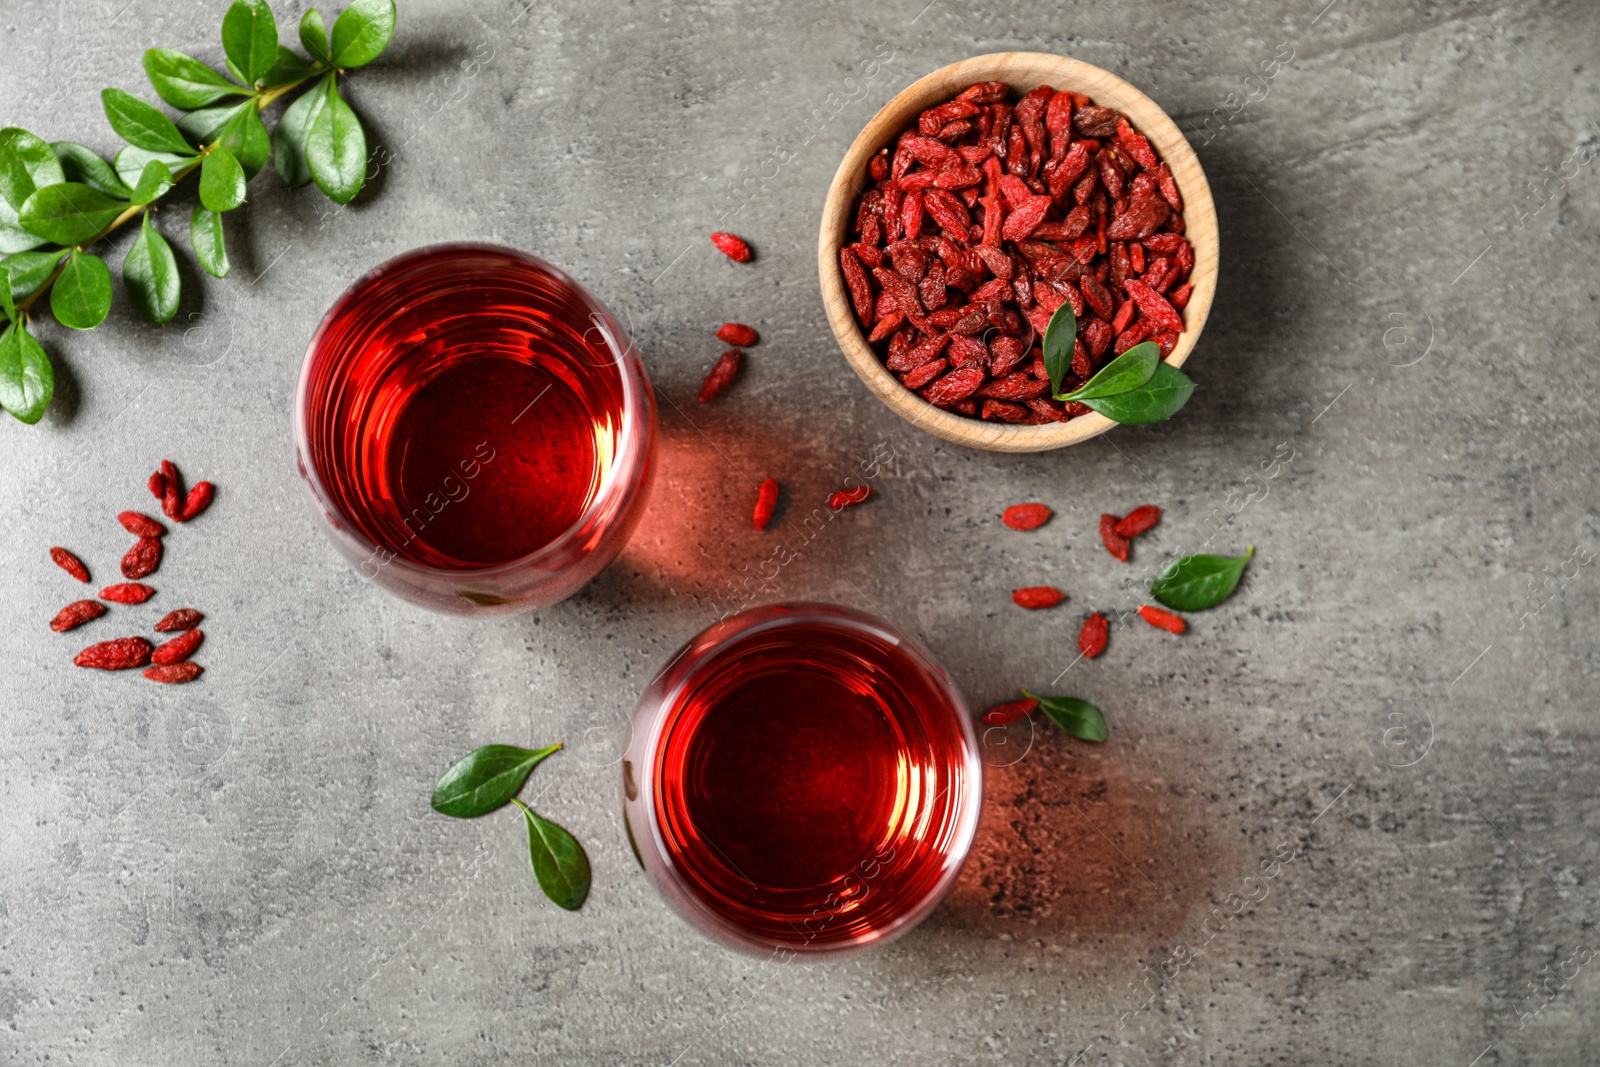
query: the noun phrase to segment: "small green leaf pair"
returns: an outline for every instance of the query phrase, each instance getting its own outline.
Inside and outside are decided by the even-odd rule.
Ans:
[[[433,809],[455,818],[475,818],[514,802],[522,812],[528,830],[530,861],[539,885],[547,897],[565,910],[577,910],[585,901],[592,881],[588,859],[577,839],[561,827],[540,817],[515,798],[535,766],[563,747],[560,743],[543,749],[529,750],[507,745],[491,745],[478,748],[452,766],[435,786],[431,802]]]
[[[30,424],[36,423],[42,416],[53,391],[53,369],[41,345],[25,329],[14,300],[8,273],[0,273],[0,310],[5,316],[5,329],[0,335],[0,404],[21,421]]]
[[[1183,407],[1194,390],[1194,383],[1182,371],[1161,360],[1159,346],[1149,341],[1134,345],[1104,367],[1076,390],[1062,394],[1061,386],[1071,366],[1076,336],[1076,319],[1070,303],[1064,303],[1052,314],[1043,343],[1043,358],[1055,400],[1080,402],[1117,422],[1128,425],[1142,425],[1164,421]]]

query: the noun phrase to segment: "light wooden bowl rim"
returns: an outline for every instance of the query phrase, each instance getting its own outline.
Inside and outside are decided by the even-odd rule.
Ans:
[[[1001,81],[1022,93],[1042,84],[1086,94],[1097,104],[1121,111],[1147,137],[1171,169],[1183,199],[1186,235],[1195,250],[1195,264],[1189,279],[1194,287],[1184,314],[1186,327],[1167,362],[1182,367],[1203,330],[1216,289],[1219,245],[1215,205],[1199,160],[1178,127],[1155,102],[1128,82],[1096,66],[1063,56],[1033,52],[1000,52],[973,57],[936,70],[901,91],[873,117],[845,154],[826,196],[819,236],[819,273],[826,314],[847,362],[876,396],[907,421],[945,440],[979,449],[1013,452],[1042,451],[1079,443],[1118,425],[1099,413],[1041,425],[1015,425],[976,419],[939,409],[904,387],[885,367],[857,324],[837,260],[853,206],[866,181],[866,168],[871,156],[914,122],[919,113],[979,81]]]

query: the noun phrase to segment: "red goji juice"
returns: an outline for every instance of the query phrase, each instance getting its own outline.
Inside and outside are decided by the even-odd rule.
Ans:
[[[877,940],[928,909],[961,864],[975,817],[977,769],[964,710],[935,667],[891,634],[853,619],[817,614],[753,629],[711,652],[692,672],[665,713],[652,773],[654,814],[664,853],[683,890],[738,938],[802,950],[835,948]]]
[[[623,421],[623,389],[603,312],[563,275],[539,261],[503,250],[472,246],[445,246],[407,255],[369,276],[335,307],[322,327],[307,374],[310,452],[326,492],[348,522],[372,542],[418,564],[459,571],[494,566],[529,556],[574,526],[595,498],[614,458]]]

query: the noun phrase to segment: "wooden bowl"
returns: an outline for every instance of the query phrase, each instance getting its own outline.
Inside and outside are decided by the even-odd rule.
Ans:
[[[1046,53],[1006,52],[974,57],[936,70],[899,93],[870,121],[845,154],[826,197],[819,235],[819,266],[822,294],[829,320],[846,360],[866,385],[898,415],[945,440],[979,449],[1013,452],[1041,451],[1079,443],[1117,425],[1098,412],[1043,425],[1016,425],[967,417],[935,407],[897,381],[868,343],[855,318],[838,260],[857,198],[868,183],[866,169],[872,155],[915,124],[920,113],[977,82],[1000,81],[1022,94],[1042,84],[1087,95],[1097,104],[1122,112],[1149,140],[1172,171],[1183,199],[1186,236],[1194,248],[1193,292],[1183,314],[1186,325],[1167,363],[1182,367],[1197,342],[1212,303],[1217,279],[1218,233],[1214,203],[1200,163],[1182,133],[1161,108],[1131,84],[1096,66]]]

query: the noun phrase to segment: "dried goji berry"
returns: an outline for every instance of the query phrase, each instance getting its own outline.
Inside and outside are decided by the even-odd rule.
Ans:
[[[121,560],[121,571],[124,577],[133,580],[142,578],[152,573],[158,568],[162,555],[162,541],[154,537],[141,537],[127,552]]]
[[[1164,297],[1142,282],[1134,279],[1128,279],[1124,284],[1124,289],[1132,300],[1137,304],[1142,316],[1149,319],[1157,329],[1179,331],[1183,329],[1183,319]]]
[[[699,402],[708,403],[723,391],[736,377],[742,364],[743,354],[739,348],[733,348],[723,353],[708,373],[701,386],[698,395]]]
[[[64,548],[57,546],[49,550],[50,557],[55,564],[80,582],[86,583],[90,582],[90,575],[86,567],[77,556]]]
[[[728,344],[738,347],[748,347],[757,344],[759,340],[759,335],[755,329],[745,324],[729,322],[719,327],[715,335],[719,339]]]
[[[874,307],[870,283],[859,259],[849,247],[840,249],[840,266],[859,321],[866,322],[871,319]],[[902,303],[901,308],[908,314],[912,314]]]
[[[150,475],[147,486],[151,494],[159,501],[163,501],[166,494],[166,477],[159,469]]]
[[[136,536],[153,538],[163,536],[167,531],[166,527],[158,521],[142,513],[131,511],[125,511],[118,514],[117,519],[124,529]]]
[[[837,491],[828,497],[828,507],[836,512],[846,507],[863,503],[875,495],[873,488],[867,485],[861,485],[850,489]]]
[[[143,676],[150,680],[163,683],[174,684],[186,683],[200,676],[204,671],[203,667],[191,661],[186,661],[178,663],[148,667],[143,672]]]
[[[742,263],[750,261],[752,257],[752,253],[748,243],[734,234],[722,232],[710,233],[710,239],[717,249],[734,261]]]
[[[162,506],[164,514],[175,522],[182,522],[183,488],[180,474],[174,464],[169,460],[162,460],[160,467],[163,489]]]
[[[1066,599],[1066,594],[1057,588],[1048,586],[1035,586],[1013,590],[1012,599],[1018,606],[1029,609],[1043,609],[1053,607]]]
[[[924,388],[922,396],[936,406],[952,404],[969,396],[983,383],[986,374],[980,367],[968,367],[953,371]]]
[[[1116,535],[1130,539],[1140,535],[1157,525],[1163,513],[1161,508],[1149,505],[1144,505],[1135,508],[1117,522],[1115,529]]]
[[[1102,541],[1110,554],[1122,562],[1127,562],[1129,557],[1129,540],[1116,533],[1116,526],[1120,519],[1117,515],[1102,514],[1100,518],[1099,531]]]
[[[1143,620],[1155,627],[1176,634],[1183,634],[1186,629],[1186,623],[1184,619],[1172,613],[1156,607],[1146,605],[1138,608],[1138,613]]]
[[[1020,698],[1015,700],[999,703],[986,710],[981,720],[988,726],[1004,726],[1020,720],[1035,711],[1040,703],[1035,698]]]
[[[1101,654],[1107,646],[1109,624],[1107,618],[1099,612],[1090,614],[1081,627],[1078,640],[1079,649],[1086,658],[1094,658]]]
[[[108,610],[105,605],[95,600],[80,600],[67,605],[54,617],[50,624],[52,630],[58,632],[68,631],[105,614]]]
[[[151,654],[151,661],[159,665],[173,664],[189,658],[204,640],[204,632],[199,629],[190,629],[178,636],[156,647]]]
[[[82,650],[74,659],[74,663],[81,667],[109,670],[118,670],[141,667],[149,662],[152,649],[151,643],[142,637],[126,637],[98,643]]]
[[[1024,503],[1007,507],[1001,517],[1004,525],[1014,530],[1025,531],[1036,529],[1049,520],[1053,513],[1048,506],[1038,503]]]
[[[141,604],[155,594],[155,589],[149,585],[137,582],[126,582],[112,585],[101,590],[98,594],[100,599],[118,604]]]
[[[184,608],[171,611],[155,624],[154,629],[158,632],[175,632],[189,629],[197,625],[204,617],[199,611],[189,608]]]
[[[208,481],[201,481],[190,489],[182,505],[181,518],[177,521],[186,522],[191,521],[206,509],[213,500],[215,489],[214,485]]]
[[[757,530],[764,531],[771,520],[777,504],[780,490],[779,484],[774,478],[768,477],[759,485],[758,496],[753,515],[754,523]]]
[[[902,382],[908,389],[917,390],[944,372],[949,366],[949,360],[940,358],[928,362],[907,372],[902,378]]]

